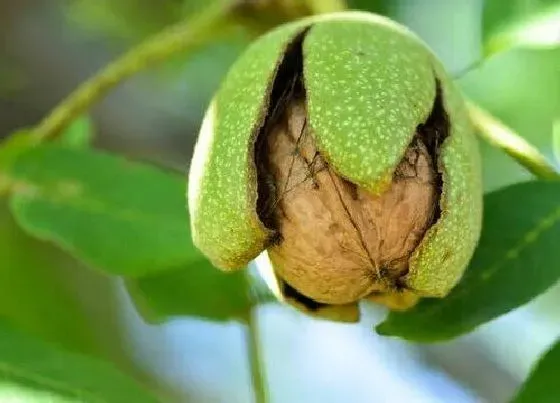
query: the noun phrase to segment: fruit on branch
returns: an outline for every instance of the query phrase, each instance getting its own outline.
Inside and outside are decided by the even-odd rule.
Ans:
[[[479,152],[461,95],[427,45],[404,27],[381,16],[358,12],[345,12],[309,18],[278,27],[255,41],[232,67],[206,113],[191,164],[188,195],[193,237],[196,246],[218,267],[228,271],[243,268],[266,249],[271,263],[269,268],[283,299],[309,312],[337,320],[357,321],[359,300],[373,300],[394,309],[406,309],[422,297],[445,297],[460,279],[478,242],[481,226],[482,197]]]

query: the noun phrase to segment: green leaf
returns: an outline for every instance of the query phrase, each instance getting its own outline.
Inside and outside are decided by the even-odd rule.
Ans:
[[[8,172],[17,159],[21,155],[37,145],[37,141],[33,134],[32,129],[27,128],[23,128],[9,135],[6,140],[0,142],[0,194],[9,189],[11,182]],[[58,141],[60,144],[64,144],[71,147],[88,147],[93,137],[92,123],[87,116],[82,116],[74,121],[62,134]]]
[[[553,123],[553,151],[557,162],[560,166],[560,119]]]
[[[555,284],[560,277],[560,249],[557,244],[560,237],[560,182],[534,181],[519,184],[488,194],[485,198],[483,229],[480,241],[470,265],[461,283],[444,299],[425,299],[409,311],[389,314],[387,319],[377,327],[377,332],[384,335],[397,336],[414,341],[429,342],[450,339],[471,331],[478,326],[523,305]]]
[[[530,1],[520,0],[505,1],[501,0],[486,0],[483,15],[483,38],[485,55],[488,56],[517,46],[530,47],[552,47],[560,45],[560,0],[534,0]]]
[[[246,294],[247,287],[242,273],[225,274],[212,266],[193,245],[190,237],[188,216],[185,203],[185,180],[180,176],[151,167],[99,152],[49,145],[39,147],[27,153],[18,160],[11,173],[17,182],[11,202],[12,210],[20,225],[33,235],[53,242],[93,265],[110,273],[140,278],[127,280],[129,289],[140,311],[153,320],[161,320],[169,316],[191,315],[220,320],[243,316],[250,306],[249,298]]]
[[[194,316],[206,318],[218,321],[224,321],[232,319],[243,319],[251,307],[251,301],[247,292],[248,288],[245,277],[245,273],[241,271],[230,273],[224,273],[214,267],[205,260],[201,259],[196,262],[192,262],[189,267],[179,269],[169,272],[133,279],[127,281],[127,288],[134,302],[138,309],[148,321],[159,322],[174,316]]]
[[[21,130],[12,134],[6,139],[0,143],[0,194],[1,194],[8,190],[11,185],[11,180],[8,173],[9,170],[13,164],[21,154],[28,150],[34,143],[27,130]]]
[[[394,1],[390,0],[347,0],[348,8],[372,12],[384,15],[388,15],[395,7]]]
[[[18,327],[26,330],[44,339],[62,344],[70,349],[93,353],[98,351],[91,324],[88,320],[84,307],[79,302],[79,298],[63,267],[64,263],[61,254],[24,234],[17,226],[10,215],[6,203],[1,202],[0,210],[0,317]]]
[[[559,341],[546,352],[533,369],[528,379],[524,384],[518,394],[513,401],[513,403],[553,403],[557,402],[560,395],[560,384],[558,381],[558,375],[560,371],[560,341]]]
[[[112,365],[89,357],[70,353],[16,331],[0,322],[0,371],[2,380],[0,386],[0,401],[45,403],[58,402],[89,402],[120,403],[124,402],[147,403],[154,403],[158,401],[133,380],[121,373]]]
[[[54,145],[38,147],[21,156],[12,169],[11,175],[18,184],[14,187],[11,208],[19,224],[32,235],[55,243],[93,266],[114,274],[138,276],[183,266],[202,257],[192,246],[189,230],[189,223],[185,203],[185,181],[182,177],[149,166],[131,162],[110,155],[89,150],[72,149]]]
[[[81,148],[86,148],[90,146],[94,136],[94,131],[92,122],[88,115],[84,115],[74,120],[70,126],[64,131],[58,140],[60,144],[70,147]]]

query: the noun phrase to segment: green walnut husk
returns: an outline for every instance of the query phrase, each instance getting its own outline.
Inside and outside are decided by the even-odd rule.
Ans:
[[[272,265],[262,264],[279,297],[309,312],[333,319],[355,321],[359,317],[357,305],[360,300],[373,300],[394,309],[406,309],[422,297],[444,297],[459,282],[477,244],[481,227],[482,195],[479,151],[461,95],[429,48],[406,28],[380,16],[358,12],[344,12],[305,19],[278,27],[255,41],[231,68],[206,113],[190,168],[188,198],[194,244],[220,269],[231,270],[241,269],[266,250]]]

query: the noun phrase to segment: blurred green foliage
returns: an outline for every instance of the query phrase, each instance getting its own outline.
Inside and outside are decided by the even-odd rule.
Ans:
[[[112,365],[86,356],[68,352],[14,330],[0,321],[0,365],[2,369],[2,383],[0,389],[0,401],[9,401],[41,403],[50,403],[55,402],[68,403],[72,402],[79,403],[92,402],[120,403],[128,401],[138,403],[157,403],[156,398],[152,396],[133,380],[117,371]]]
[[[13,220],[4,201],[0,207],[0,281],[4,286],[0,295],[0,316],[14,325],[45,339],[63,344],[74,351],[97,352],[98,348],[84,308],[78,301],[80,296],[72,288],[72,281],[64,267],[64,258],[63,254],[23,233]]]
[[[553,123],[553,150],[556,160],[557,163],[560,167],[560,118]]]
[[[560,364],[560,341],[557,341],[549,350],[545,352],[543,356],[535,366],[529,378],[513,401],[512,403],[532,403],[536,402],[543,403],[553,403],[558,401],[558,371]]]
[[[162,322],[173,317],[190,316],[219,321],[226,321],[234,319],[244,321],[252,306],[245,274],[241,271],[225,274],[221,273],[204,258],[200,258],[197,263],[191,263],[187,267],[160,273],[127,280],[127,288],[136,306],[146,319],[152,322]]]
[[[109,0],[98,0],[94,1],[84,0],[64,0],[66,4],[65,11],[69,21],[73,22],[78,30],[88,32],[95,35],[101,35],[129,43],[136,42],[149,35],[154,34],[166,26],[174,23],[185,17],[191,12],[198,10],[202,5],[202,1],[166,0],[121,0],[117,1]]]
[[[159,322],[175,316],[196,316],[218,321],[244,318],[252,307],[246,277],[240,273],[226,275],[213,268],[191,243],[184,199],[184,178],[180,175],[85,148],[92,144],[93,130],[89,116],[76,120],[57,145],[41,146],[31,149],[27,131],[14,134],[0,149],[0,190],[13,180],[11,208],[19,227],[8,213],[6,204],[0,205],[0,284],[10,284],[0,292],[0,317],[9,324],[0,323],[0,364],[11,369],[5,378],[20,395],[38,391],[46,393],[34,400],[79,401],[153,401],[151,397],[109,366],[64,352],[13,332],[10,325],[71,349],[102,356],[92,319],[78,301],[80,295],[67,272],[61,252],[31,237],[49,241],[114,278],[125,275],[126,285],[139,311],[150,321]],[[484,183],[487,190],[484,234],[465,280],[443,301],[424,301],[409,313],[391,314],[378,330],[383,333],[425,342],[456,337],[525,303],[558,281],[559,184],[537,181],[502,151],[481,143],[484,166]],[[559,27],[560,4],[559,0],[486,0],[471,31],[460,35],[480,37],[481,54],[488,55],[457,81],[468,97],[483,105],[548,156],[560,155],[559,113],[560,109],[560,34],[534,36],[536,26]],[[176,22],[189,18],[212,2],[200,0],[60,0],[75,35],[95,37],[121,51]],[[249,15],[237,16],[236,27],[197,53],[175,57],[154,73],[184,107],[176,108],[183,114],[198,118],[231,64],[263,27],[294,17],[289,13],[269,13],[257,22]],[[547,401],[558,386],[553,380],[560,362],[557,345],[539,364],[517,400]],[[348,0],[348,7],[377,12],[411,25],[416,22],[403,16],[404,1],[376,0]],[[436,34],[426,36],[430,45],[446,54],[461,53],[455,47],[455,33],[440,34],[443,16],[428,12],[423,15]],[[13,65],[0,64],[0,98],[17,90],[27,81]],[[422,7],[433,8],[436,1],[423,3]],[[531,183],[508,186],[525,180]],[[477,55],[470,55],[465,60],[476,59]]]
[[[66,146],[70,148],[86,148],[90,146],[93,141],[95,135],[94,132],[93,124],[89,116],[85,115],[75,119],[58,140],[58,143]]]
[[[506,50],[511,47],[521,46],[538,47],[555,47],[560,45],[560,0],[512,0],[508,1],[498,0],[486,0],[484,4],[483,21],[483,30],[484,52],[486,56]]]

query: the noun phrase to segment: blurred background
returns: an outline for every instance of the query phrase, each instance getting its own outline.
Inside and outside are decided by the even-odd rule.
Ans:
[[[359,325],[340,325],[313,319],[274,303],[263,305],[258,311],[268,385],[273,403],[296,402],[505,402],[512,396],[539,355],[560,335],[560,286],[529,304],[452,342],[420,345],[377,336],[371,328],[385,316],[384,310],[370,306],[364,307],[364,318]],[[13,223],[4,207],[0,212],[0,282],[12,285],[0,297],[0,316],[39,336],[74,350],[111,360],[155,390],[168,402],[252,402],[252,396],[243,327],[236,322],[216,323],[193,318],[178,318],[158,325],[146,324],[136,311],[122,284],[74,261],[51,246],[28,238]],[[20,128],[31,126],[80,83],[129,48],[169,24],[183,20],[209,2],[199,0],[0,0],[0,137]],[[560,114],[560,49],[538,50],[512,50],[493,57],[477,68],[463,72],[481,56],[481,26],[482,0],[353,0],[350,6],[385,14],[410,27],[434,49],[466,94],[496,115],[552,158],[551,135],[553,119]],[[186,172],[204,109],[226,70],[256,33],[241,28],[187,58],[180,55],[161,66],[129,80],[96,106],[91,115],[96,147]],[[483,144],[485,190],[493,190],[530,177],[508,157]]]

